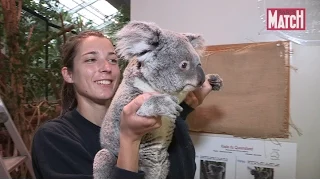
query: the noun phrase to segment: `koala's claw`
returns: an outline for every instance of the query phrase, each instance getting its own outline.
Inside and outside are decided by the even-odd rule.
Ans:
[[[180,113],[183,109],[178,103],[178,99],[176,97],[162,94],[163,95],[155,95],[149,98],[140,108],[137,112],[137,115],[142,116],[167,116],[170,118],[175,119],[178,115],[179,117]]]
[[[207,77],[207,79],[212,87],[212,90],[215,91],[219,91],[223,86],[223,79],[217,74],[208,74]]]

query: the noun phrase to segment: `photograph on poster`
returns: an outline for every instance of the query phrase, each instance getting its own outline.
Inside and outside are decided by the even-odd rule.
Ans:
[[[249,166],[248,165],[248,169],[250,173],[254,178],[255,179],[273,179],[274,169],[272,168],[259,167],[255,166],[253,168]]]
[[[210,136],[192,135],[191,137],[195,144],[197,169],[195,176],[196,179],[284,179],[295,179],[296,175],[296,157],[297,147],[296,143],[286,142],[281,142],[275,143],[267,140],[253,139],[227,138]]]
[[[200,179],[225,179],[226,165],[226,163],[224,162],[213,161],[207,160],[200,160]]]

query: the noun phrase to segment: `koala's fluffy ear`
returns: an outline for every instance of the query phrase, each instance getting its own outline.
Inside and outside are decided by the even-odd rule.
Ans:
[[[195,34],[189,33],[182,33],[182,35],[186,36],[198,54],[201,56],[203,55],[205,48],[205,41],[203,37],[202,36],[202,35]]]
[[[129,60],[134,57],[138,57],[136,58],[140,61],[144,60],[142,58],[138,58],[149,53],[156,48],[159,44],[159,37],[161,33],[161,30],[156,24],[147,22],[137,21],[131,21],[120,30],[116,35],[116,51],[118,55],[126,60]]]

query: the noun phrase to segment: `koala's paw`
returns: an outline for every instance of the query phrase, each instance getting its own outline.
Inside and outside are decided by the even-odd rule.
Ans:
[[[162,94],[160,95],[155,95],[149,98],[140,108],[137,112],[137,115],[142,116],[166,116],[173,119],[174,119],[181,114],[179,113],[184,109],[178,104],[178,100],[176,97],[168,95]]]
[[[219,91],[223,86],[223,79],[217,74],[209,74],[205,76],[207,77],[206,78],[209,82],[212,87],[212,90],[215,91]]]

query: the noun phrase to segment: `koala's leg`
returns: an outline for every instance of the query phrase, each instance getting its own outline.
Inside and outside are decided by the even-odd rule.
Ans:
[[[101,149],[95,156],[93,166],[93,175],[94,179],[105,179],[112,178],[111,175],[116,164],[116,157],[111,152],[106,149]]]
[[[167,160],[168,161],[164,164],[152,164],[152,167],[147,167],[141,168],[145,173],[145,179],[166,179],[168,174],[169,168],[169,161]]]
[[[167,116],[173,119],[175,119],[180,113],[183,109],[178,103],[178,98],[165,94],[161,94],[159,95],[155,95],[151,97],[141,106],[137,112],[138,115],[143,116],[159,116],[157,115],[163,116]]]
[[[154,156],[146,155],[144,159],[143,157],[141,160],[140,166],[141,170],[145,172],[145,179],[166,179],[168,174],[169,170],[170,163],[168,158],[168,154],[169,153],[165,152],[167,154],[161,153],[163,157],[163,159],[161,160],[156,158],[154,158],[158,156]],[[159,152],[156,150],[154,150],[154,152]]]
[[[169,157],[168,148],[170,145],[175,127],[175,123],[174,120],[169,119],[165,117],[162,117],[162,126],[147,134],[142,138],[140,146],[140,163],[139,167],[145,172],[145,177],[148,179],[164,179],[167,177],[169,169]]]
[[[209,82],[212,87],[212,90],[217,91],[218,91],[222,88],[223,84],[223,79],[217,74],[208,74],[207,73],[206,78]]]

